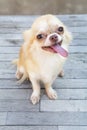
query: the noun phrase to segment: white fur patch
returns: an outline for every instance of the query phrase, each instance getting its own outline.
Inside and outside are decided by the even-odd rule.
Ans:
[[[57,35],[58,37],[58,41],[59,43],[62,39],[62,38],[59,34],[55,33],[53,33],[49,35],[48,36],[44,44],[45,46],[49,46],[53,44],[52,43],[50,40],[50,37],[53,35]]]

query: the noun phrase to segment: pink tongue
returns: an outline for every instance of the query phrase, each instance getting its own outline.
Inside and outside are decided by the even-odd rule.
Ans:
[[[58,44],[56,45],[51,46],[51,47],[55,52],[60,54],[61,56],[66,57],[68,56],[68,52],[63,48],[59,45]]]

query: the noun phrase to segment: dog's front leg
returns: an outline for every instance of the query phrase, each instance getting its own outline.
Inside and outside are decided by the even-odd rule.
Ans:
[[[32,84],[33,91],[31,97],[31,102],[34,104],[38,103],[40,99],[40,86],[39,81],[38,81],[35,79],[30,79]]]
[[[57,99],[57,93],[56,92],[52,87],[50,83],[45,83],[45,87],[46,91],[47,94],[50,99]]]

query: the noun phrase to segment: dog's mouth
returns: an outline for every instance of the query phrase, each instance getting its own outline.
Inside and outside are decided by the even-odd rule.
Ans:
[[[53,44],[55,45],[47,46],[43,46],[42,48],[43,50],[55,53],[59,53],[58,52],[56,48],[57,46],[61,46],[62,42],[62,39],[60,42]]]
[[[61,48],[62,41],[62,39],[60,42],[53,44],[55,45],[49,46],[43,46],[42,48],[43,50],[48,51],[52,53],[59,53],[61,56],[66,57],[68,56],[68,52],[62,47]]]

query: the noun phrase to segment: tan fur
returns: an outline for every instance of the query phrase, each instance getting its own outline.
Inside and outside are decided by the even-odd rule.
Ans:
[[[46,40],[48,39],[40,40],[39,41],[36,37],[38,33],[43,33],[44,35],[46,34],[50,36],[50,34],[54,33],[58,25],[59,26],[63,26],[64,28],[63,40],[62,47],[68,50],[68,47],[71,40],[71,35],[68,31],[66,27],[64,26],[62,22],[52,15],[45,15],[43,16],[42,16],[37,19],[36,20],[30,29],[24,32],[24,35],[23,33],[25,43],[22,46],[20,50],[19,57],[20,58],[14,61],[14,62],[17,66],[17,70],[16,75],[17,79],[20,79],[19,82],[23,82],[25,79],[29,78],[32,84],[33,92],[31,96],[31,100],[33,104],[35,104],[39,101],[40,97],[40,86],[39,82],[40,80],[44,83],[48,97],[51,99],[55,99],[57,98],[57,94],[56,93],[52,88],[52,84],[58,74],[63,75],[62,70],[63,65],[66,59],[58,54],[54,54],[50,52],[44,51],[41,47],[45,45],[46,44],[48,44]],[[49,44],[51,44],[50,41]],[[49,42],[49,37],[48,40]]]

